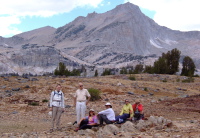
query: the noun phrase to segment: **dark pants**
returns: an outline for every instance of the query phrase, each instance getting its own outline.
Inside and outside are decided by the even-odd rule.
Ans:
[[[98,118],[100,122],[100,125],[104,124],[102,123],[105,122],[107,124],[112,124],[114,122],[109,120],[108,120],[107,116],[102,114],[100,114],[99,113]]]
[[[92,125],[88,125],[88,121],[89,120],[86,119],[82,120],[80,124],[79,129],[91,129],[92,127]]]
[[[144,118],[144,114],[138,113],[140,112],[135,112],[134,116],[134,120],[139,120],[143,118]]]
[[[120,123],[124,123],[128,117],[129,118],[130,118],[130,114],[122,114],[120,117],[120,115],[116,117],[116,121]]]

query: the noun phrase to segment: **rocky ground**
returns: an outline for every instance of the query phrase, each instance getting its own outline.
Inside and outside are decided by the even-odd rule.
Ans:
[[[200,78],[196,77],[194,83],[184,83],[181,81],[188,78],[183,76],[167,75],[137,74],[135,81],[129,80],[127,75],[110,76],[89,78],[63,77],[21,77],[15,77],[1,76],[0,79],[1,83],[0,88],[0,137],[10,137],[15,138],[20,137],[24,138],[31,137],[64,137],[69,138],[84,137],[105,138],[110,137],[143,138],[161,138],[165,137],[174,138],[196,138],[200,137]],[[73,94],[78,87],[78,82],[83,82],[85,88],[96,88],[102,91],[101,96],[101,100],[89,103],[87,109],[93,108],[97,112],[105,109],[104,105],[107,101],[111,103],[116,114],[119,113],[124,103],[124,99],[129,99],[133,105],[135,99],[139,99],[145,108],[144,112],[147,120],[142,120],[138,122],[128,122],[124,124],[116,125],[109,125],[102,127],[97,127],[90,130],[83,130],[76,132],[73,131],[76,126],[72,124],[76,119],[75,109],[73,106]],[[51,124],[51,118],[48,114],[49,110],[47,101],[51,92],[55,87],[56,82],[62,85],[65,96],[66,112],[63,113],[61,122],[62,130],[51,133],[49,131]]]

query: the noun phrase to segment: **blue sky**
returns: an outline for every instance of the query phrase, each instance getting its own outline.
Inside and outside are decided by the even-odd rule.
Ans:
[[[62,26],[72,21],[79,16],[87,16],[87,14],[92,12],[103,13],[114,8],[118,5],[126,2],[130,2],[136,5],[138,5],[143,13],[153,19],[159,24],[176,30],[181,30],[185,31],[192,30],[200,30],[200,19],[197,18],[200,11],[198,7],[200,1],[196,0],[135,0],[19,0],[15,1],[11,0],[7,0],[2,2],[0,6],[0,36],[6,37],[10,37],[17,34],[35,29],[46,26],[51,26],[57,28]],[[187,7],[188,11],[186,13],[185,10]]]

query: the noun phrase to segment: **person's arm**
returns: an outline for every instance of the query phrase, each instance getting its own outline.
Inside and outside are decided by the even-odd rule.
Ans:
[[[133,111],[132,105],[130,104],[129,108],[130,114],[130,118],[132,118],[134,114]]]
[[[87,98],[86,105],[89,103],[91,96],[87,89],[85,89],[86,91],[86,95],[88,99]]]
[[[90,123],[92,124],[87,124],[92,126],[94,125],[97,125],[97,123]]]
[[[74,97],[74,104],[72,105],[76,106],[76,97]]]
[[[65,106],[64,97],[64,93],[62,91],[62,96],[61,100],[62,98],[62,103],[61,107],[63,108],[63,112],[64,112]]]
[[[75,92],[74,99],[74,105],[76,108],[76,103],[77,95]]]
[[[136,105],[134,103],[132,106],[133,110],[134,113],[135,111]]]
[[[138,107],[138,109],[142,115],[143,112],[143,105],[141,103]]]
[[[53,92],[51,92],[50,101],[50,109],[52,112],[52,106],[53,96]]]
[[[124,105],[119,115],[121,116],[122,115],[124,110]]]
[[[110,113],[111,112],[107,109],[102,111],[101,111],[97,114],[101,114],[106,115]]]
[[[87,100],[86,105],[89,103],[91,96],[89,96]]]

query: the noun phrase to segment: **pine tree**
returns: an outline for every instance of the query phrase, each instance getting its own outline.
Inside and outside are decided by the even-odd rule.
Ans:
[[[95,72],[94,76],[97,77],[98,75],[98,70],[95,70]]]
[[[155,61],[154,63],[153,72],[157,74],[166,74],[167,70],[167,68],[166,59],[162,57],[159,57],[158,61]]]
[[[136,74],[141,73],[143,70],[143,65],[139,64],[137,65],[136,66],[133,73]]]
[[[172,49],[172,50],[167,52],[167,53],[162,55],[162,57],[166,59],[167,69],[166,75],[167,74],[174,74],[179,71],[179,61],[181,52],[177,49],[175,48],[176,49]]]
[[[145,73],[149,73],[152,74],[153,72],[153,66],[150,65],[148,66],[149,65],[145,66],[145,68],[143,72]]]
[[[188,76],[193,76],[194,74],[195,69],[196,67],[192,59],[188,56],[187,56],[185,57],[184,58],[182,63],[183,67],[182,70],[181,75]]]

